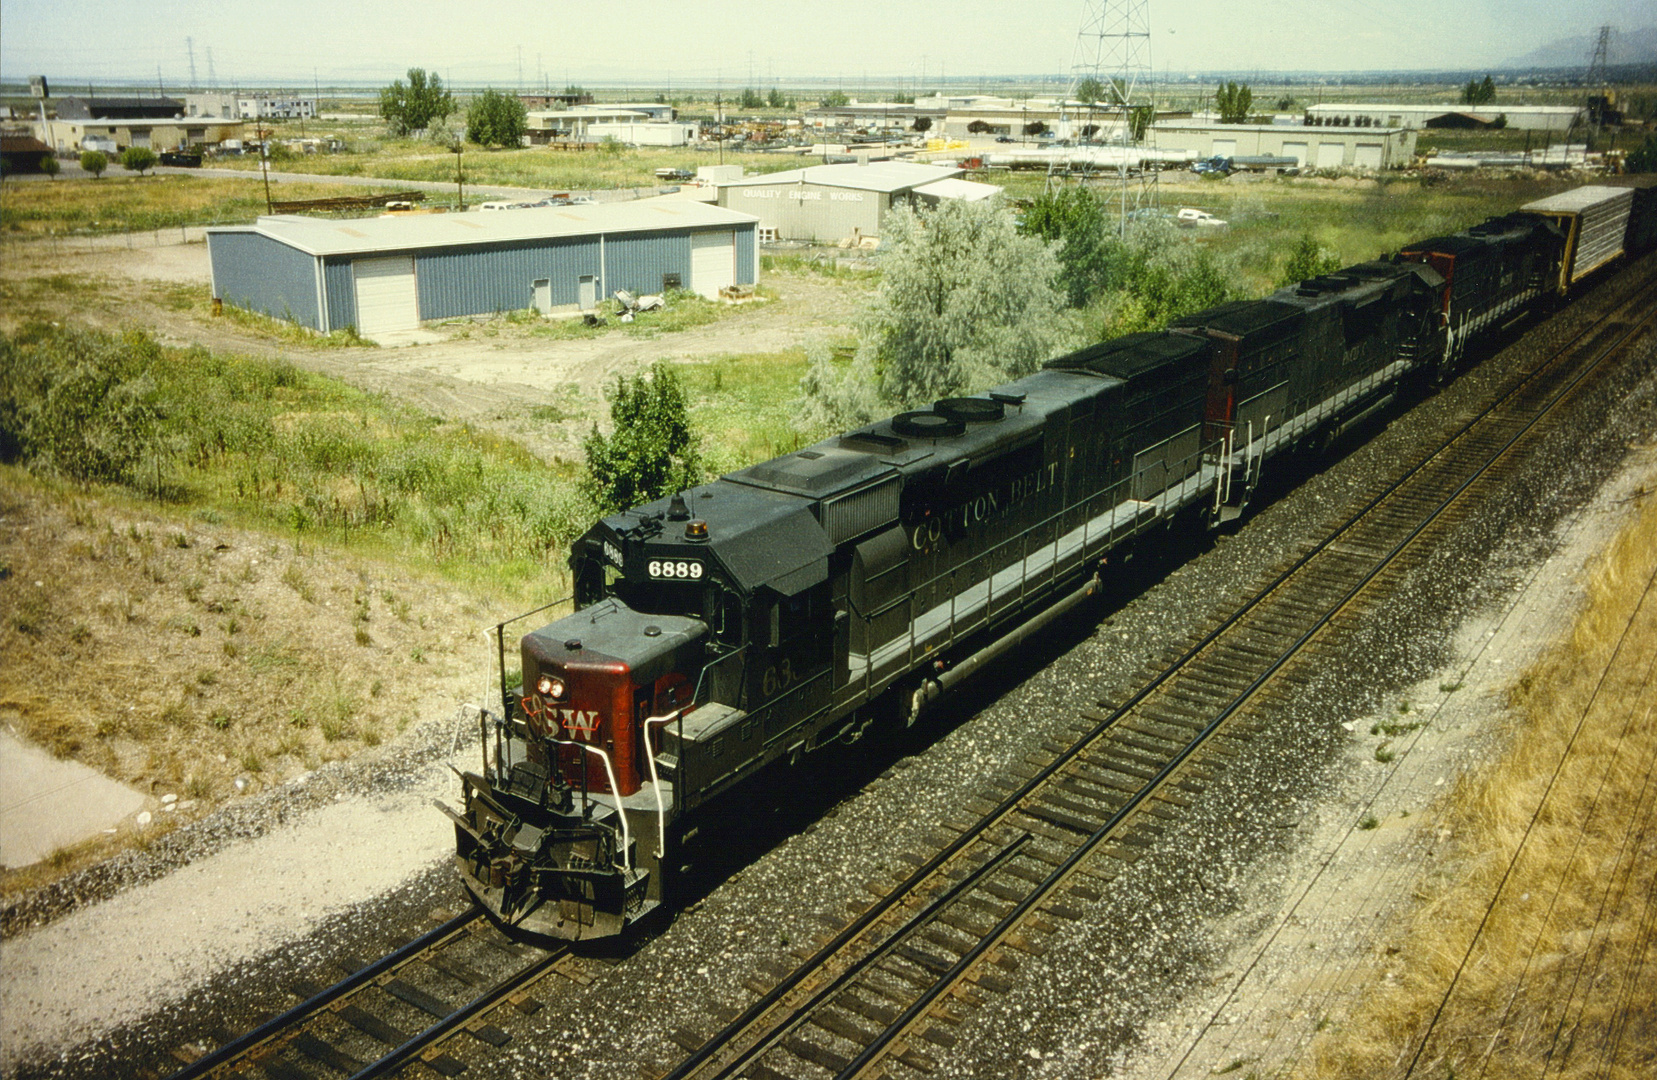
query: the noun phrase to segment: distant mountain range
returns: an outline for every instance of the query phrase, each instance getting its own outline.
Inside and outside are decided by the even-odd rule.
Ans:
[[[1524,55],[1504,61],[1499,68],[1587,68],[1597,43],[1597,34],[1555,40]],[[1613,30],[1606,60],[1610,65],[1643,64],[1657,62],[1657,26],[1628,31]]]

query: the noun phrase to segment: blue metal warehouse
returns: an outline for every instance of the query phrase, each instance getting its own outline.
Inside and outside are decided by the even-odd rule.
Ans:
[[[755,284],[758,272],[755,216],[697,202],[668,200],[368,219],[329,220],[292,216],[266,216],[252,225],[208,229],[213,298],[326,332],[354,325],[365,337],[418,327],[420,321],[530,308],[546,313],[585,311],[620,288],[647,295],[678,285],[713,299],[726,286]]]

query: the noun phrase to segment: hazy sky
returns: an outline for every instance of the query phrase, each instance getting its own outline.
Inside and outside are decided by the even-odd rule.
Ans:
[[[938,77],[1069,72],[1086,3],[1081,0],[769,0],[632,0],[620,3],[496,3],[481,5],[422,0],[374,3],[347,0],[0,0],[0,75],[11,81],[42,73],[61,82],[135,78],[177,86],[190,80],[188,37],[193,38],[197,84],[208,84],[210,54],[217,85],[288,85],[389,79],[410,66],[425,66],[460,84],[523,85],[629,82],[644,87],[786,83],[791,76],[837,79],[854,95],[860,84]],[[1631,30],[1657,24],[1657,0],[1150,0],[1152,59],[1157,70],[1339,70],[1485,67],[1556,39],[1587,34],[1603,22]]]

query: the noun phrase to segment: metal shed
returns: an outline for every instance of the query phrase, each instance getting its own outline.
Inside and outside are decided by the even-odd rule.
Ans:
[[[820,165],[721,183],[718,189],[718,204],[757,214],[767,238],[835,242],[852,237],[879,237],[882,219],[891,208],[911,202],[916,188],[942,180],[960,177],[965,171],[957,167],[893,161]]]
[[[695,202],[654,202],[541,207],[505,211],[333,220],[288,216],[261,217],[254,225],[208,229],[213,298],[326,332],[354,325],[366,337],[417,328],[422,321],[529,308],[548,314],[586,310],[618,289],[654,294],[676,284],[713,299],[724,286],[756,284],[758,273],[755,216]]]

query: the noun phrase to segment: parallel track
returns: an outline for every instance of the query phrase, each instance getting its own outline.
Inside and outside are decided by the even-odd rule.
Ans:
[[[478,1022],[484,1013],[508,1001],[552,969],[568,949],[535,949],[507,939],[476,911],[468,911],[326,988],[301,987],[306,1000],[173,1074],[168,1080],[264,1076],[279,1080],[305,1080],[335,1074],[361,1080],[391,1075],[417,1058],[442,1076],[458,1076],[466,1067],[440,1050],[444,1039],[461,1030],[498,1049],[511,1039],[501,1028]],[[460,1005],[450,1003],[457,994],[466,998]],[[411,1016],[420,1018],[420,1027],[407,1021]],[[459,985],[458,992],[435,993]]]
[[[954,1045],[951,1026],[978,993],[1005,989],[1018,951],[1041,952],[1040,934],[1061,919],[1081,917],[1074,900],[1092,900],[1190,805],[1304,677],[1319,650],[1434,550],[1433,538],[1454,529],[1564,401],[1617,349],[1653,324],[1652,312],[1635,317],[1638,295],[1559,350],[1292,564],[1119,707],[1078,720],[1079,737],[1069,745],[1049,744],[1050,757],[976,821],[952,824],[959,834],[819,950],[667,1075],[669,1080],[747,1077],[763,1080],[831,1075],[837,1080],[892,1072],[897,1061],[918,1073],[932,1070],[926,1044]]]

